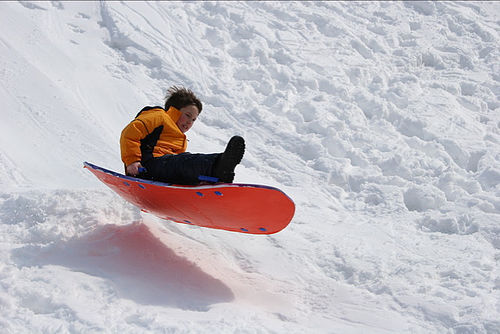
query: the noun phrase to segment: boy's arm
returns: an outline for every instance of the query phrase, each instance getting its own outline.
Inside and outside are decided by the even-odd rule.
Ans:
[[[120,141],[121,157],[126,167],[133,163],[141,160],[141,151],[140,147],[142,139],[148,135],[148,130],[144,121],[137,119],[135,119],[124,128],[121,134]]]

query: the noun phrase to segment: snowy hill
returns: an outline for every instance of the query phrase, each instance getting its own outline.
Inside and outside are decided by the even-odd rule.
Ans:
[[[47,2],[0,2],[0,98],[2,102],[0,138],[0,333],[235,333],[500,333],[500,49],[500,3],[496,2]],[[218,152],[234,133],[246,137],[247,151],[234,181],[278,186],[293,198],[298,209],[291,225],[274,236],[251,236],[176,224],[147,215],[120,199],[81,166],[84,160],[121,172],[119,137],[121,130],[144,105],[161,105],[167,87],[176,84],[192,88],[204,101],[204,111],[188,135],[190,152]]]

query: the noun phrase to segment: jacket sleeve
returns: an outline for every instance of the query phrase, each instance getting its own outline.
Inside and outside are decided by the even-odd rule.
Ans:
[[[120,139],[120,143],[121,157],[126,167],[127,166],[134,162],[141,161],[141,140],[146,137],[149,133],[162,123],[161,115],[159,118],[157,113],[152,112],[150,113],[146,113],[139,116],[127,125],[122,131]]]
[[[136,119],[128,124],[122,131],[120,139],[121,158],[125,165],[127,166],[134,162],[141,160],[141,155],[140,144],[141,139],[145,137],[148,133],[144,123]]]

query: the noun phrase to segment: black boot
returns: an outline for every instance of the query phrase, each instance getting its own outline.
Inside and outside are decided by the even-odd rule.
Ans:
[[[213,175],[218,178],[221,182],[228,183],[232,183],[235,175],[234,172],[235,167],[240,163],[243,157],[245,149],[245,143],[243,138],[239,136],[233,136],[228,143],[224,152],[220,156],[217,160],[214,166],[213,171]]]

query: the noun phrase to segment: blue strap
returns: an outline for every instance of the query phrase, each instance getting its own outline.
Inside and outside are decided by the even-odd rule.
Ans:
[[[219,179],[215,177],[201,175],[197,178],[201,181],[211,182],[215,183],[219,182]]]

